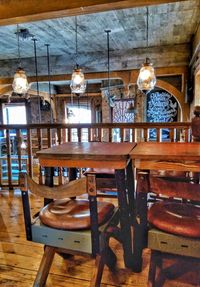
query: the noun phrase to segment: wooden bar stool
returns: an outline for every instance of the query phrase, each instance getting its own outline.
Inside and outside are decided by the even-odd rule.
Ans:
[[[148,286],[162,286],[165,280],[165,277],[170,278],[173,274],[178,277],[186,272],[191,271],[192,268],[197,271],[200,266],[200,185],[188,182],[184,182],[184,180],[167,177],[169,178],[150,177],[150,190],[157,194],[165,196],[165,200],[161,200],[153,204],[148,211],[148,221],[150,225],[148,233],[148,246],[151,250],[151,256],[148,282]],[[164,268],[163,267],[164,260],[169,259],[173,259],[173,263],[170,267]],[[199,276],[197,286],[200,284],[200,278]]]
[[[72,181],[67,184],[56,187],[49,187],[35,183],[27,174],[20,174],[20,185],[21,187],[26,235],[28,240],[41,243],[45,245],[44,254],[33,286],[41,287],[44,286],[55,254],[54,252],[71,254],[88,255],[96,257],[95,269],[90,284],[91,287],[96,287],[100,286],[103,269],[105,264],[112,270],[115,266],[116,260],[116,256],[108,246],[109,234],[106,232],[115,216],[115,206],[111,203],[96,201],[95,186],[95,176],[91,176],[87,185],[89,190],[93,189],[88,199],[79,199],[74,197],[79,196],[86,193],[86,178]],[[35,195],[41,197],[51,199],[51,202],[40,210],[36,216],[32,217],[29,201],[29,191]]]

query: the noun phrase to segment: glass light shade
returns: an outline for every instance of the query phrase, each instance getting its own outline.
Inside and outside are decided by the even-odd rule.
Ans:
[[[83,72],[82,71],[80,68],[75,68],[73,71],[71,81],[70,87],[73,94],[74,93],[81,94],[85,92],[86,88],[86,84]]]
[[[21,149],[26,149],[26,142],[25,144],[24,140],[22,140],[21,145]]]
[[[146,91],[150,91],[150,90],[154,89],[154,87],[156,83],[156,79],[154,69],[151,62],[149,58],[147,58],[146,61],[141,68],[139,74],[137,81],[138,89]]]
[[[15,73],[13,82],[12,87],[13,87],[13,91],[18,94],[23,94],[27,92],[29,88],[29,83],[28,85],[27,77],[24,70],[22,68],[18,68]]]

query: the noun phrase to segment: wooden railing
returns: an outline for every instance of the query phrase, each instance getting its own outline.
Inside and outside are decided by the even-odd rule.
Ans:
[[[27,170],[31,177],[37,173],[41,174],[41,170],[38,171],[38,166],[36,154],[37,151],[43,149],[69,141],[84,142],[94,141],[115,142],[130,142],[153,141],[161,142],[162,141],[176,142],[180,141],[187,142],[191,142],[191,123],[187,122],[179,122],[175,123],[124,123],[84,124],[43,124],[21,125],[0,125],[0,158],[1,162],[0,169],[0,186],[7,186],[11,188],[18,185],[18,171]]]

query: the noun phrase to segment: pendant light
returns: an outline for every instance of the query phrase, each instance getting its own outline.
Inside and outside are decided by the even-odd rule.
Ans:
[[[144,92],[149,91],[153,89],[156,83],[156,79],[154,70],[153,65],[148,57],[147,57],[140,70],[139,75],[137,81],[138,89],[144,91]],[[148,8],[147,6],[147,11],[146,16],[147,20],[146,31],[147,47],[148,49],[148,15],[149,17]]]
[[[20,53],[19,36],[20,32],[17,24],[17,32],[15,33],[17,36],[18,55],[18,63],[19,67],[18,67],[14,76],[13,85],[12,83],[13,91],[13,92],[19,95],[25,94],[28,90],[29,89],[29,85],[28,83],[26,74],[24,70],[21,66],[21,58]]]
[[[82,94],[84,93],[86,88],[86,84],[82,70],[79,66],[77,62],[78,55],[78,51],[77,32],[77,26],[78,28],[77,22],[77,18],[75,15],[75,48],[76,52],[75,57],[76,61],[74,69],[72,75],[70,87],[71,88],[71,92],[75,94]]]

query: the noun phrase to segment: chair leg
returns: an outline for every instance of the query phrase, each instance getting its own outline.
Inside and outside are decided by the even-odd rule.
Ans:
[[[105,265],[105,259],[104,255],[97,254],[96,256],[95,265],[94,273],[93,273],[90,285],[90,287],[100,287],[101,281],[102,276],[104,267]]]
[[[116,268],[116,266],[117,258],[115,254],[109,246],[108,246],[105,251],[105,264],[107,265],[111,272],[114,272]]]
[[[37,275],[34,282],[33,287],[41,287],[45,286],[46,281],[48,276],[55,253],[55,247],[45,246],[44,254],[43,255]]]
[[[158,266],[161,270],[162,268],[162,260],[160,256],[160,252],[152,250],[151,251],[150,264],[149,268],[148,281],[148,287],[155,287],[156,285],[156,274],[157,268]]]

